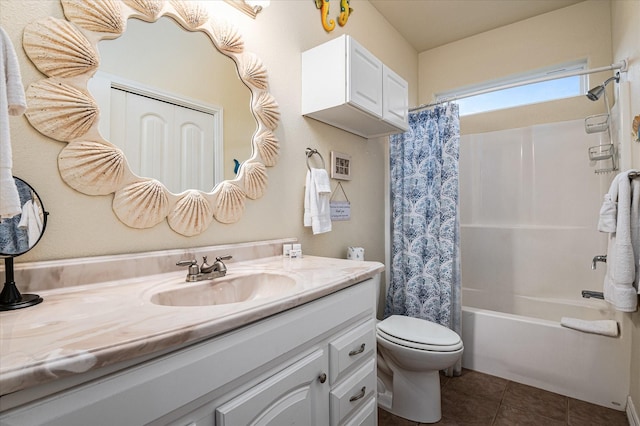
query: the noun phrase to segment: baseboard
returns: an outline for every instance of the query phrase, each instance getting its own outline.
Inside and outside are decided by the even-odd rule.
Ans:
[[[626,412],[630,426],[640,426],[640,418],[631,398],[629,395],[626,410]]]

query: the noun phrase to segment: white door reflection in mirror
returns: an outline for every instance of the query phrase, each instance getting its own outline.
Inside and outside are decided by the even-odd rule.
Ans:
[[[214,146],[214,155],[219,155],[220,175],[215,178],[214,185],[226,179],[235,179],[234,158],[242,162],[252,155],[251,139],[258,126],[250,110],[251,92],[239,77],[234,61],[217,50],[205,34],[186,31],[170,17],[162,17],[153,23],[132,19],[128,20],[126,33],[114,40],[104,40],[99,43],[101,59],[100,70],[88,81],[88,88],[100,107],[101,112],[99,126],[102,136],[118,147],[123,148],[104,128],[110,126],[107,110],[112,110],[107,94],[111,87],[115,87],[168,102],[207,112],[211,109],[224,110],[224,115],[220,114],[219,121],[220,128],[225,130],[219,132],[222,149],[217,153]],[[179,193],[187,189],[199,189],[208,193],[214,187],[184,186],[177,191],[169,183],[160,179],[171,192]],[[142,173],[130,164],[133,172],[140,176],[158,178],[154,175]],[[105,81],[94,81],[103,77]],[[127,151],[123,149],[130,163]]]
[[[213,109],[207,112],[113,88],[111,88],[110,140],[124,151],[132,171],[141,176],[151,177],[164,183],[171,192],[180,193],[191,188],[207,191],[211,191],[216,183],[222,180],[222,146],[216,135],[221,134],[216,117],[220,112]]]

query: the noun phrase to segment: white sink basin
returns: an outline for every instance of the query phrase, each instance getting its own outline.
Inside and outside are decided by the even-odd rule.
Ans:
[[[224,277],[192,283],[185,282],[181,284],[179,288],[158,292],[151,297],[151,303],[168,306],[201,306],[237,303],[278,296],[294,290],[297,282],[292,278],[285,275],[267,272],[246,274],[231,274]]]

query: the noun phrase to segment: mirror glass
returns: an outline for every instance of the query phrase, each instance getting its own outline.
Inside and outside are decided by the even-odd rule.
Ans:
[[[27,183],[21,179],[14,177],[18,191],[22,208],[22,213],[9,219],[5,219],[0,222],[0,255],[5,256],[17,256],[26,253],[39,241],[43,234],[46,226],[47,214],[44,209],[42,201],[34,189]]]
[[[237,164],[251,157],[251,139],[258,126],[251,112],[251,91],[240,79],[234,61],[218,51],[205,33],[185,31],[171,17],[162,17],[153,23],[135,19],[128,19],[126,32],[116,39],[99,41],[98,46],[101,59],[99,72],[88,84],[89,89],[99,105],[101,112],[99,126],[101,135],[124,151],[132,171],[138,175],[157,179],[164,183],[171,192],[179,193],[188,189],[197,189],[208,193],[218,182],[236,177]],[[147,142],[147,146],[139,144],[143,137]]]
[[[67,21],[51,17],[34,21],[26,26],[23,35],[23,47],[28,57],[46,77],[30,84],[26,91],[27,105],[26,117],[35,129],[52,139],[66,143],[58,157],[58,169],[63,180],[74,189],[85,194],[101,196],[113,194],[112,209],[120,221],[133,228],[151,228],[166,220],[173,231],[186,236],[198,235],[207,229],[214,220],[227,224],[235,223],[243,216],[246,200],[257,200],[265,194],[268,181],[267,168],[277,164],[280,147],[275,132],[280,120],[279,105],[269,91],[267,69],[257,55],[246,50],[242,36],[235,25],[224,18],[224,13],[210,12],[209,7],[216,7],[218,2],[199,2],[182,0],[105,2],[101,0],[65,1],[61,2]],[[116,58],[115,64],[130,70],[127,78],[197,103],[221,103],[224,137],[223,182],[210,182],[203,191],[190,186],[188,190],[170,189],[158,179],[131,170],[129,159],[123,150],[103,136],[99,127],[101,116],[122,113],[118,108],[103,112],[86,85],[96,72],[101,60],[101,55]],[[211,43],[194,59],[185,59],[182,55],[191,48],[192,40],[175,43],[181,47],[153,65],[146,55],[151,50],[147,44],[132,52],[116,47],[113,52],[99,52],[98,45],[104,38],[106,47],[128,33],[127,24],[135,31],[137,27],[166,25],[159,33],[178,30],[178,36],[200,36]],[[250,102],[234,88],[224,100],[210,98],[206,92],[230,86],[229,79],[216,75],[204,65],[209,57],[226,55],[237,69],[232,81],[240,80],[250,93]],[[178,169],[167,162],[176,157],[192,157],[187,164],[211,155],[182,148],[164,156],[160,162],[152,161],[148,165],[160,171]],[[227,105],[227,99],[248,106],[249,119],[225,116],[236,108]],[[156,46],[155,52],[160,52],[170,43],[145,32],[143,38]],[[163,69],[173,67],[178,62],[183,67],[162,77]],[[191,89],[181,92],[176,83],[183,83]],[[165,135],[163,141],[186,140]],[[142,61],[146,65],[141,72],[136,65]],[[171,86],[159,89],[161,80]],[[155,144],[145,144],[146,148],[157,149]],[[196,136],[188,136],[187,141],[197,140]],[[242,148],[235,148],[235,139]],[[197,75],[203,69],[206,76]],[[151,132],[158,129],[150,125]]]

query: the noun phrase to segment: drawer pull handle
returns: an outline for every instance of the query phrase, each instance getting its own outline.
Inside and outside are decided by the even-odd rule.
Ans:
[[[350,356],[354,356],[364,352],[365,348],[365,343],[362,343],[362,344],[359,349],[350,351],[348,355]]]
[[[318,376],[318,380],[321,382],[319,383],[325,383],[327,378],[327,377],[326,373],[322,373]]]
[[[356,401],[364,397],[366,393],[366,386],[363,386],[358,394],[350,397],[349,401],[352,402]]]

